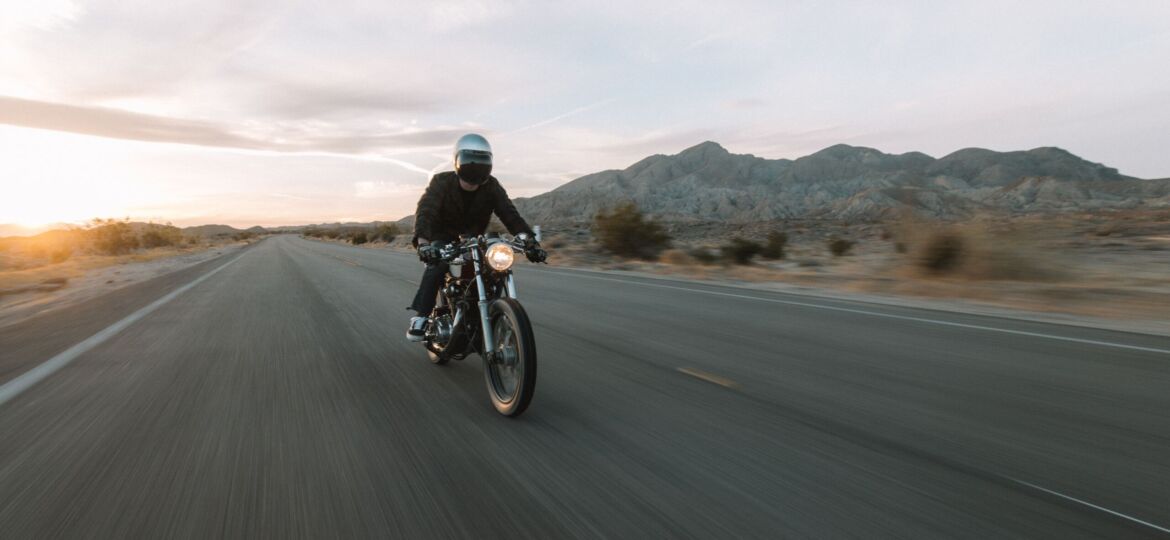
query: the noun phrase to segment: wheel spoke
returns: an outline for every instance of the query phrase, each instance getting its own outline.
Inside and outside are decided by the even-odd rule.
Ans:
[[[516,334],[508,317],[502,315],[494,321],[492,332],[495,342],[494,361],[488,363],[493,386],[500,399],[507,402],[513,399],[520,385],[519,379],[522,375],[522,368],[519,364],[518,351],[518,345],[516,341]]]

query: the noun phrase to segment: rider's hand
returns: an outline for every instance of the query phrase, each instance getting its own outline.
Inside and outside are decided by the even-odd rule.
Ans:
[[[546,251],[540,247],[540,243],[533,239],[529,239],[526,243],[525,248],[525,253],[529,261],[535,263],[545,262],[548,255]]]
[[[420,260],[428,265],[438,261],[440,257],[440,251],[438,247],[433,244],[426,244],[418,246],[417,253]]]

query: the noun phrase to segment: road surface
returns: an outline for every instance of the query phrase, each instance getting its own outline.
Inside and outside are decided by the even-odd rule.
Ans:
[[[422,268],[411,256],[282,236],[156,280],[121,290],[73,309],[0,329],[0,536],[7,538],[443,538],[728,538],[732,537],[995,538],[1167,538],[1170,525],[1170,339],[1166,338],[554,268],[522,266],[517,275],[520,296],[535,324],[540,365],[536,397],[526,415],[514,421],[497,415],[488,402],[478,357],[441,367],[428,364],[422,348],[403,340],[408,305]]]

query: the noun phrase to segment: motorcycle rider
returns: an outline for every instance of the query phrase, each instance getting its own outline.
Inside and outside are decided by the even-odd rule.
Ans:
[[[440,246],[457,240],[459,236],[475,236],[485,233],[493,212],[512,235],[526,233],[525,253],[531,262],[543,262],[548,256],[536,240],[531,228],[518,212],[499,181],[490,174],[492,167],[492,150],[487,140],[479,134],[465,134],[456,142],[454,150],[454,171],[441,172],[433,176],[417,207],[412,245],[417,248],[418,257],[427,265],[417,292],[410,308],[417,313],[410,321],[407,337],[411,341],[422,341],[427,320],[435,306],[437,293],[448,265],[440,260]]]

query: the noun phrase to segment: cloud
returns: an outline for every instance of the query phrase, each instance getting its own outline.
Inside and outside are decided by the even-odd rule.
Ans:
[[[740,97],[726,100],[721,103],[721,106],[726,109],[737,110],[745,110],[760,109],[765,107],[769,104],[765,100],[754,97]]]
[[[559,121],[612,103],[616,101],[616,98],[611,98],[585,106],[577,108],[557,116],[512,130],[501,135],[506,136],[542,127]]]
[[[418,185],[414,185],[390,181],[359,181],[353,183],[354,189],[354,197],[361,199],[368,199],[383,198],[417,193],[419,189]]]
[[[707,35],[704,37],[690,43],[683,48],[681,52],[687,52],[724,38],[724,34],[720,32]]]
[[[167,117],[99,107],[86,107],[0,96],[0,123],[23,127],[68,132],[109,138],[161,143],[171,143],[254,151],[285,153],[313,153],[323,155],[346,155],[372,157],[399,165],[413,171],[423,173],[427,170],[400,159],[392,158],[390,154],[402,152],[404,147],[431,148],[448,145],[466,130],[456,128],[410,129],[395,133],[328,135],[292,132],[283,137],[265,138],[246,135],[242,130],[211,122]]]
[[[72,25],[83,12],[83,7],[73,0],[41,0],[33,2],[15,2],[4,6],[4,17],[0,19],[0,37],[12,32],[28,28],[44,31],[58,29]]]
[[[404,89],[389,89],[376,85],[325,83],[301,83],[283,82],[258,86],[262,90],[257,97],[254,110],[284,118],[326,118],[337,115],[403,112],[414,114],[434,112],[451,103],[451,99],[441,91],[427,91]]]
[[[0,123],[24,127],[62,131],[110,138],[248,149],[266,149],[264,143],[234,134],[212,123],[163,117],[106,108],[86,107],[0,96]]]
[[[487,24],[509,16],[513,11],[512,2],[479,0],[431,0],[426,5],[428,26],[433,30],[443,32],[450,32]]]

